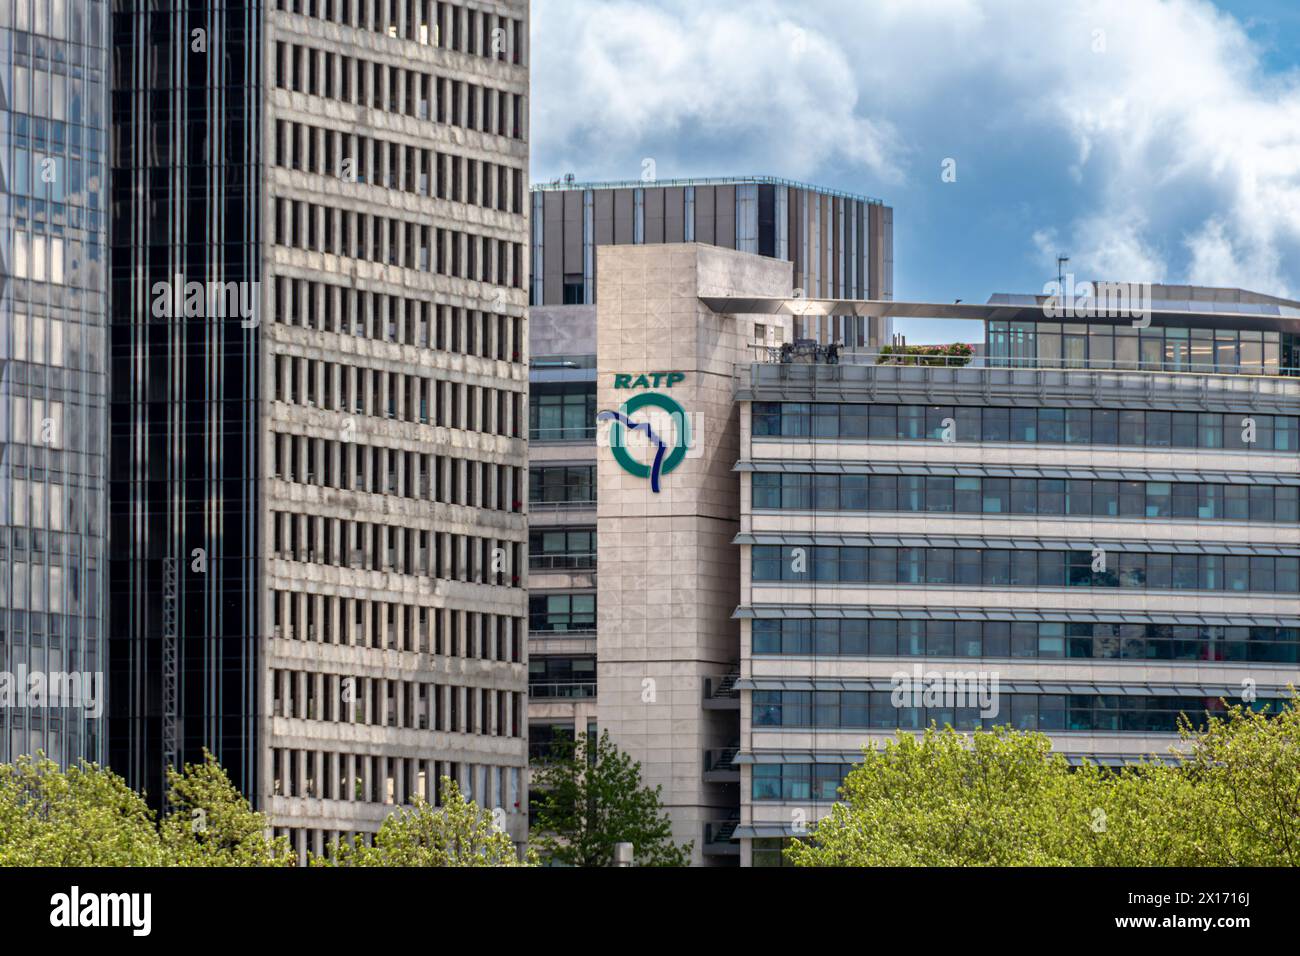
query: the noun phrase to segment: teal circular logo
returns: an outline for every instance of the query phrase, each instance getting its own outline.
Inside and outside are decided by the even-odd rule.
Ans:
[[[641,478],[649,478],[652,492],[660,492],[660,477],[671,472],[685,459],[690,440],[690,426],[685,410],[678,402],[664,394],[651,392],[637,395],[625,402],[618,411],[607,411],[599,413],[598,420],[611,420],[610,444],[616,461],[628,473]],[[635,421],[632,417],[637,411],[648,407],[657,408],[669,414],[676,424],[676,437],[674,446],[669,452],[667,443],[655,433],[648,421]],[[656,453],[650,465],[638,462],[630,455],[624,443],[624,430],[645,432]]]

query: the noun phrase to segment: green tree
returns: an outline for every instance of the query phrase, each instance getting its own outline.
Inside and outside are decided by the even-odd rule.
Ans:
[[[1001,728],[967,737],[947,727],[941,731],[931,727],[918,737],[903,733],[882,748],[865,747],[863,763],[848,774],[842,789],[843,801],[834,805],[829,816],[814,826],[811,841],[794,842],[788,854],[797,865],[864,866],[1052,865],[1064,861],[1052,835],[1059,813],[1078,814],[1078,808],[1060,805],[1067,792],[1070,769],[1063,756],[1051,753],[1051,740],[1040,734],[1024,734]]]
[[[161,822],[161,840],[171,866],[232,866],[239,867],[292,866],[297,861],[284,837],[266,839],[267,824],[264,815],[254,811],[248,801],[233,784],[214,756],[205,749],[203,763],[185,765],[182,772],[168,768],[168,803],[170,811]]]
[[[331,858],[313,858],[312,865],[412,867],[503,867],[536,865],[535,855],[530,853],[521,862],[509,834],[495,826],[491,814],[463,796],[455,782],[444,776],[441,786],[445,794],[444,805],[437,809],[421,798],[411,806],[400,809],[386,818],[369,846],[358,836],[349,843],[341,843]]]
[[[1117,769],[1102,768],[1088,761],[1075,770],[1069,783],[1075,812],[1062,816],[1057,836],[1063,846],[1063,862],[1070,865],[1105,866],[1192,866],[1200,863],[1195,852],[1192,831],[1171,825],[1172,818],[1193,818],[1198,797],[1193,781],[1176,767],[1156,758]]]
[[[0,866],[247,866],[292,865],[294,859],[285,840],[265,840],[265,821],[236,790],[210,753],[202,764],[186,766],[183,772],[169,771],[169,813],[159,822],[141,795],[131,790],[122,778],[107,769],[86,761],[65,770],[42,755],[20,757],[12,764],[0,765]]]
[[[1181,761],[1182,772],[1192,780],[1199,799],[1195,803],[1176,806],[1177,816],[1166,816],[1170,826],[1181,827],[1191,835],[1200,865],[1229,866],[1300,866],[1300,698],[1293,687],[1289,704],[1274,716],[1239,705],[1231,707],[1225,716],[1212,716],[1203,731],[1195,734],[1185,725],[1181,735],[1192,743],[1189,755]]]
[[[1002,728],[965,734],[932,727],[918,737],[904,733],[881,748],[865,747],[863,763],[850,772],[830,813],[785,852],[794,864],[807,866],[956,865],[1219,866],[1300,864],[1300,703],[1294,695],[1289,705],[1271,717],[1238,705],[1210,718],[1202,730],[1194,732],[1185,720],[1181,732],[1184,745],[1170,763],[1153,757],[1116,771],[1087,762],[1072,770],[1045,735]]]
[[[530,788],[538,815],[531,839],[544,856],[557,863],[588,867],[612,866],[616,843],[632,842],[637,866],[687,866],[693,844],[677,845],[671,840],[671,825],[660,803],[661,788],[650,789],[642,785],[639,763],[617,749],[605,730],[594,743],[584,734],[577,735],[575,740],[558,744],[548,759],[534,766]]]
[[[39,752],[34,758],[23,754],[14,763],[0,765],[0,866],[154,866],[166,863],[152,813],[143,799],[117,775],[93,763],[83,763],[65,770]]]

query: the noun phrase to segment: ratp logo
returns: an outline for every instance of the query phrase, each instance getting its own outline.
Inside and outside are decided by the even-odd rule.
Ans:
[[[681,404],[662,393],[648,392],[636,395],[627,401],[616,411],[602,411],[597,416],[597,421],[610,421],[609,443],[615,459],[623,470],[636,477],[649,479],[652,493],[660,492],[661,477],[675,470],[686,457],[691,444],[691,429],[687,414]],[[656,409],[668,416],[672,435],[661,425],[658,432],[649,419],[638,420],[633,418],[637,413],[649,409]],[[638,461],[629,451],[629,447],[648,447],[650,454],[649,462]],[[631,442],[632,436],[644,436],[644,442]]]

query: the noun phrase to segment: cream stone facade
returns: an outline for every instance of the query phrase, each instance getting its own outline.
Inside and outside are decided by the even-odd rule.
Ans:
[[[632,396],[653,391],[679,402],[691,423],[693,446],[679,467],[663,476],[660,492],[652,492],[649,480],[627,473],[613,457],[605,428],[598,443],[598,625],[599,725],[640,764],[647,785],[662,786],[677,842],[693,842],[695,863],[711,861],[709,839],[731,822],[737,803],[734,783],[706,782],[706,752],[726,749],[738,742],[737,698],[712,699],[712,692],[739,668],[739,629],[732,616],[739,598],[737,551],[732,541],[739,528],[738,482],[733,469],[739,453],[735,371],[751,359],[752,317],[714,314],[699,297],[743,288],[769,295],[790,295],[791,265],[699,244],[600,247],[597,345],[597,408],[616,411]],[[685,377],[670,388],[615,388],[615,376],[672,371]]]

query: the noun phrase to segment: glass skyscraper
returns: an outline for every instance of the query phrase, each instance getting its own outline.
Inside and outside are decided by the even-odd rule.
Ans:
[[[115,0],[112,14],[111,365],[110,765],[159,804],[166,767],[213,753],[278,834],[288,836],[302,858],[358,831],[375,831],[393,809],[420,796],[438,805],[450,776],[521,842],[525,832],[526,546],[527,3],[355,0]]]
[[[7,0],[0,4],[0,669],[7,692],[0,688],[0,762],[40,750],[61,763],[103,759],[104,645],[102,582],[105,539],[105,160],[107,5],[97,0]]]
[[[113,549],[109,567],[110,681],[109,761],[114,770],[158,801],[165,787],[165,767],[213,752],[242,791],[255,794],[259,603],[255,598],[259,528],[256,499],[260,330],[237,315],[213,315],[206,298],[172,301],[188,288],[257,290],[261,276],[261,5],[257,0],[194,4],[123,2],[114,3],[112,22],[111,356],[110,527]]]

